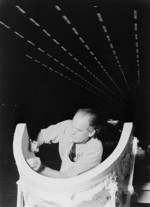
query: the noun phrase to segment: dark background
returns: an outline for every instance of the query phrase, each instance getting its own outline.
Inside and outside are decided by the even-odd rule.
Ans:
[[[97,109],[101,119],[104,123],[108,118],[120,119],[124,122],[131,121],[135,124],[135,133],[140,141],[140,145],[146,147],[149,140],[150,133],[149,126],[150,118],[149,101],[150,103],[149,88],[150,72],[149,68],[150,64],[150,28],[149,24],[150,14],[150,5],[149,1],[141,0],[134,1],[130,0],[123,1],[117,0],[107,0],[103,1],[89,0],[65,0],[61,1],[57,0],[52,1],[46,0],[15,1],[11,0],[1,0],[0,3],[0,158],[2,162],[9,162],[12,158],[12,146],[13,134],[17,123],[27,123],[30,137],[34,139],[39,130],[52,124],[65,119],[70,119],[78,108],[85,107],[93,107]],[[72,24],[68,24],[63,18],[64,14]],[[103,22],[99,21],[97,14],[101,14]],[[34,19],[39,25],[37,26],[32,22],[30,18]],[[79,34],[75,34],[72,28],[76,29]],[[49,33],[49,36],[44,33],[43,28]],[[79,40],[80,36],[84,40],[84,44]],[[119,64],[114,54],[114,50],[118,58]],[[21,8],[26,13],[23,13],[17,8]],[[104,32],[104,25],[108,32]],[[135,23],[138,27],[135,31]],[[138,39],[134,38],[137,33]],[[18,36],[16,32],[23,36]],[[90,49],[86,49],[87,44]],[[37,48],[42,48],[42,52]],[[109,35],[110,40],[106,39]],[[113,48],[109,47],[112,43]],[[30,44],[30,40],[34,45]]]
[[[146,151],[142,151],[142,158],[136,160],[134,181],[134,185],[149,182],[149,162],[150,152],[146,149],[150,143],[150,112],[149,108],[150,102],[150,21],[150,1],[146,0],[32,0],[0,0],[0,207],[9,207],[16,206],[16,197],[17,193],[16,182],[19,177],[13,156],[12,145],[15,128],[18,123],[26,123],[28,128],[30,138],[35,139],[40,129],[66,119],[71,119],[76,110],[83,107],[92,107],[96,109],[103,124],[106,124],[106,120],[111,118],[119,120],[122,122],[134,122],[135,134],[139,140],[139,146]],[[45,157],[45,162],[56,169],[60,163],[59,156],[57,153],[57,145],[53,145],[40,150],[41,159]],[[105,155],[111,152],[116,144],[116,134],[110,135],[109,127],[105,125],[103,143],[106,141],[108,145],[104,147]],[[50,161],[50,156],[54,163],[54,167]],[[138,199],[135,193],[136,200]]]

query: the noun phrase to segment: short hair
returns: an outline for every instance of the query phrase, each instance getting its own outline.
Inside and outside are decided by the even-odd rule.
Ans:
[[[96,110],[89,108],[81,108],[77,110],[76,115],[79,111],[80,112],[90,115],[90,126],[94,128],[95,129],[97,134],[99,134],[101,128],[101,124],[97,113]]]

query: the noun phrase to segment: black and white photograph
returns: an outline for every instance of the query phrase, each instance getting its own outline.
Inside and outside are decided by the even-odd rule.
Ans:
[[[150,207],[150,66],[150,0],[8,0],[0,0],[0,207]]]

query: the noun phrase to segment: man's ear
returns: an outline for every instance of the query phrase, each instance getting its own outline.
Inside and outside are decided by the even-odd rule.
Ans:
[[[89,133],[89,137],[91,137],[95,134],[96,130],[94,129],[93,131]]]

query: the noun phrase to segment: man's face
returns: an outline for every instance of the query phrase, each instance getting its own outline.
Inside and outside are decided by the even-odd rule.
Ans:
[[[91,129],[90,124],[90,116],[87,114],[83,114],[82,112],[78,112],[74,117],[72,121],[72,141],[75,143],[85,143],[89,140],[90,136]]]

